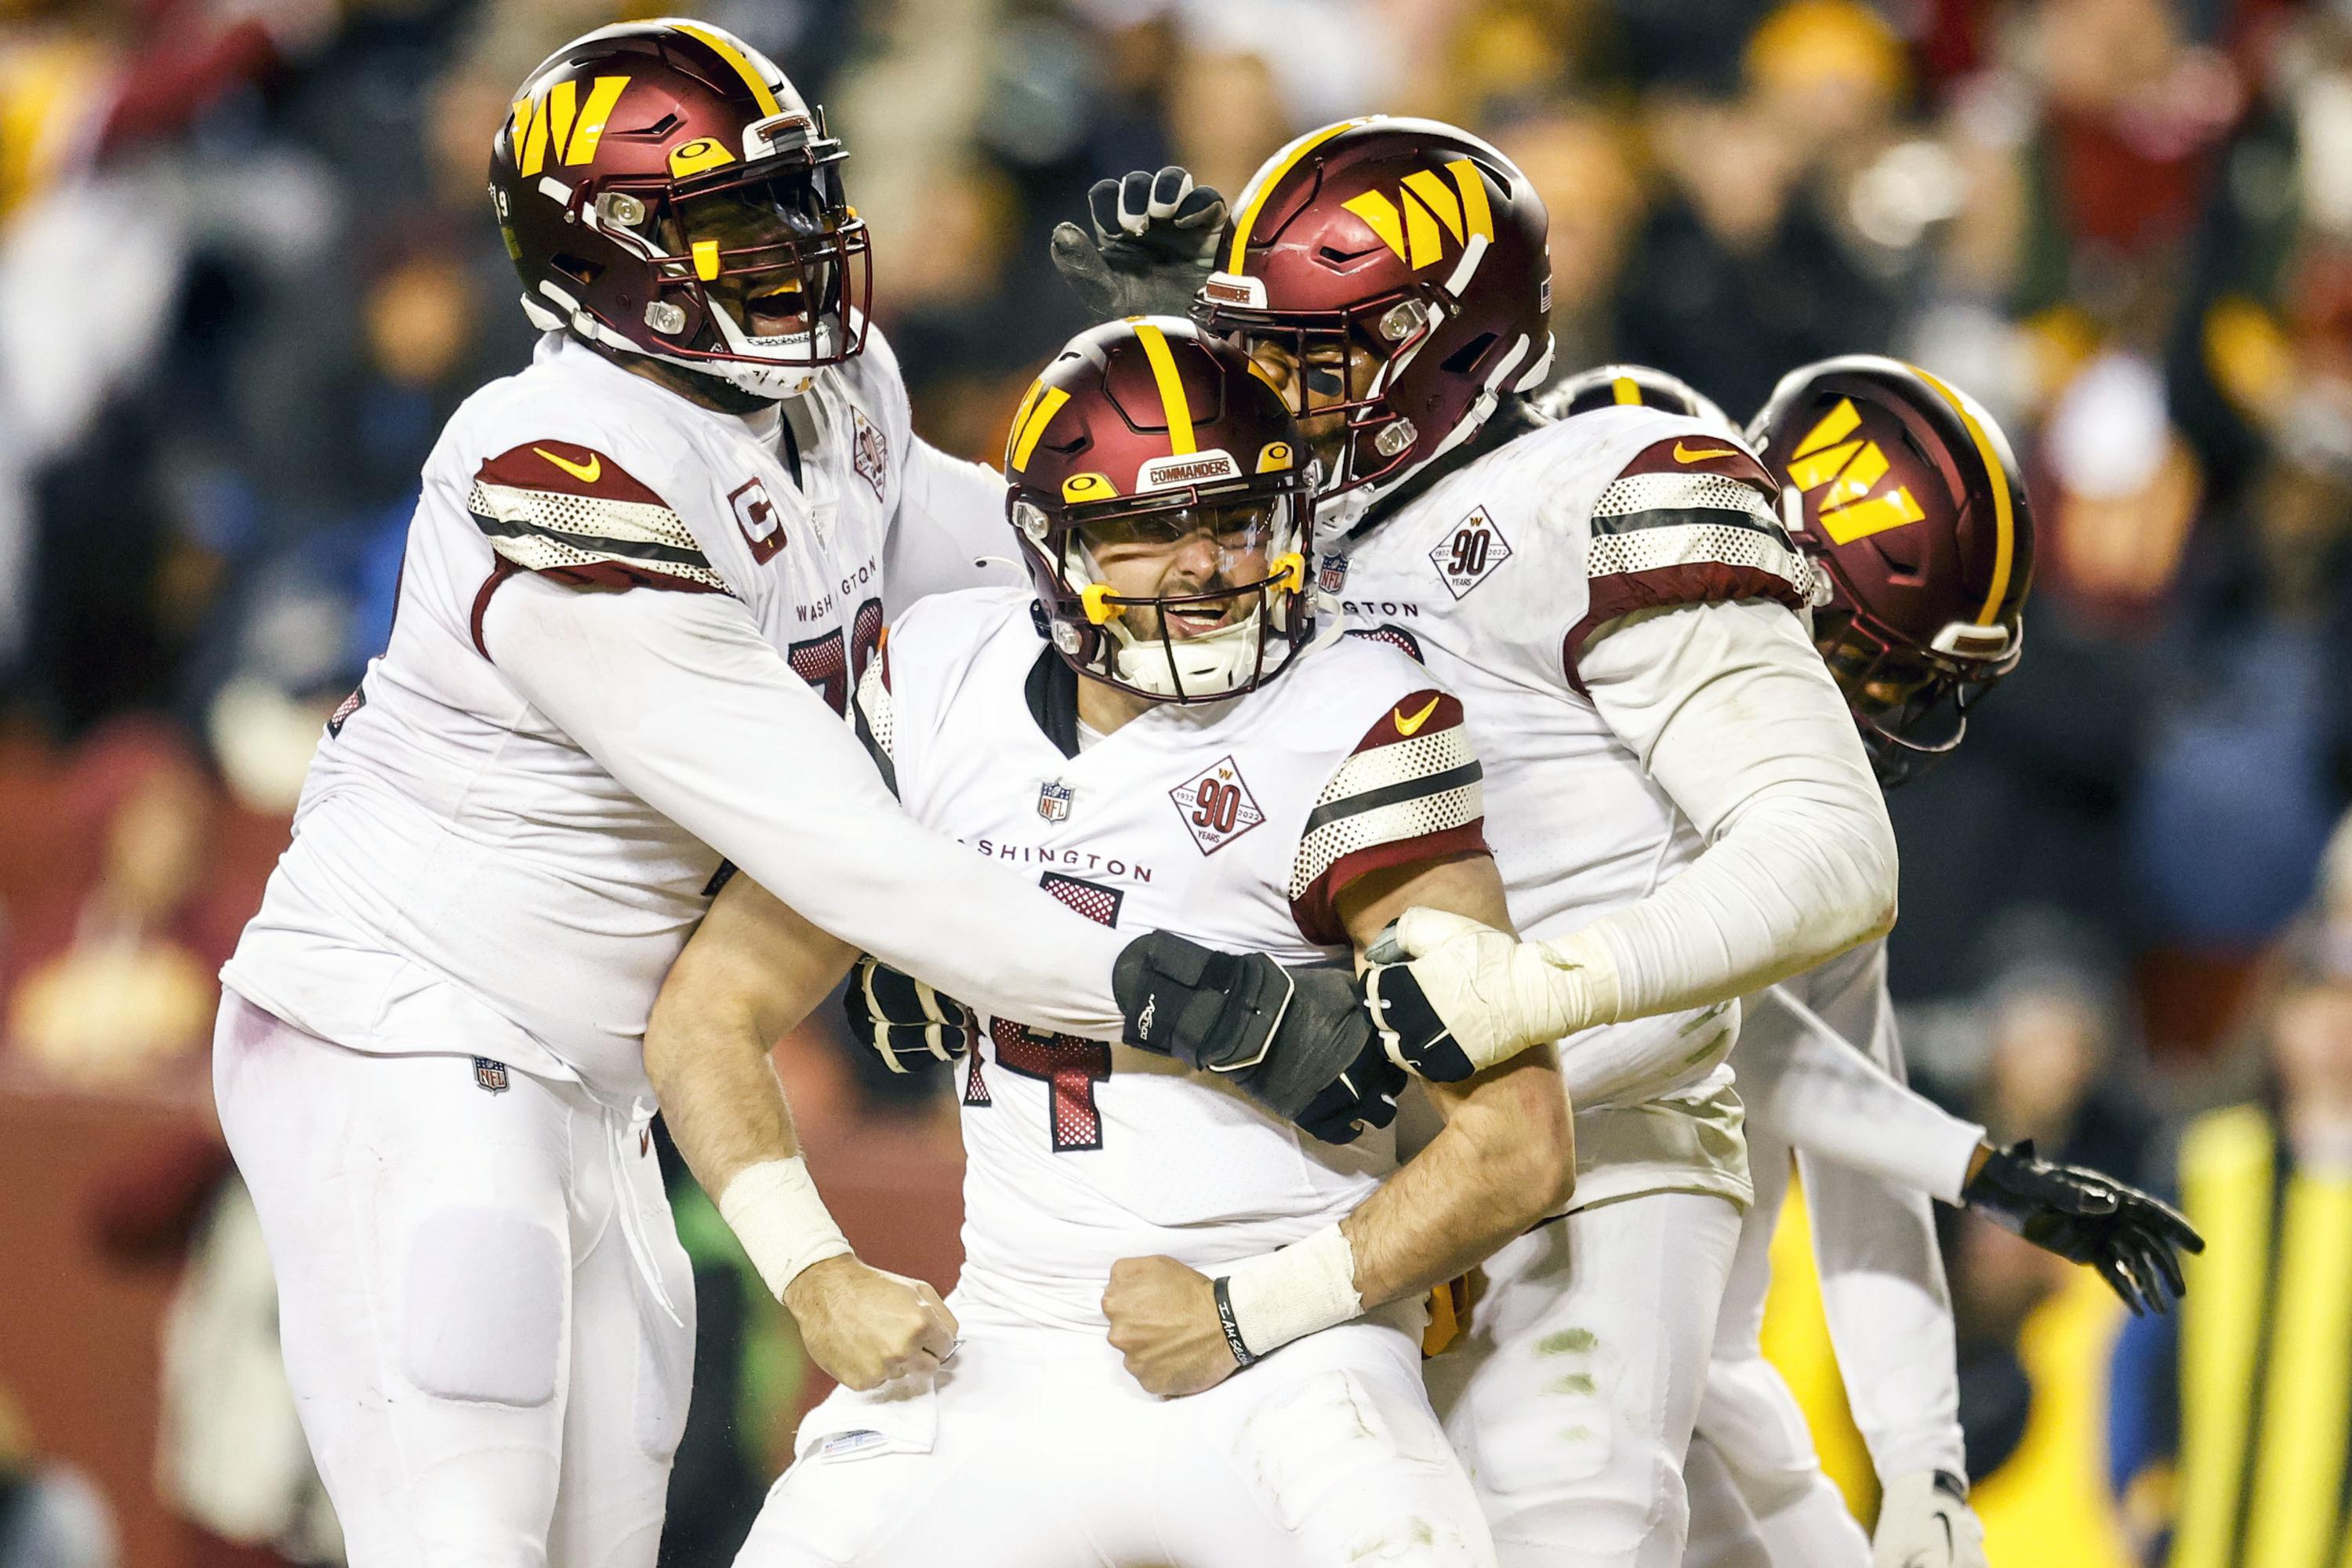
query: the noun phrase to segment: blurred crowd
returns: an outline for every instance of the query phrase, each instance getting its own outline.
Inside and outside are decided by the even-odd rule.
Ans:
[[[1045,262],[1045,237],[1099,175],[1179,162],[1229,194],[1297,131],[1368,110],[1441,116],[1486,134],[1526,168],[1549,205],[1559,369],[1626,359],[1675,372],[1744,418],[1787,367],[1840,351],[1898,353],[1966,386],[1998,415],[2030,471],[2042,542],[2025,658],[1953,763],[1894,798],[1905,866],[1894,972],[1924,1080],[2008,1138],[2167,1187],[2180,1114],[2352,1058],[2352,1020],[2292,1000],[2352,973],[2352,944],[2309,913],[2352,773],[2352,2],[2331,0],[718,0],[697,8],[781,60],[848,142],[850,195],[875,232],[876,310],[908,374],[919,430],[950,450],[989,456],[1025,380],[1082,319]],[[612,0],[10,0],[0,18],[0,1071],[82,1087],[201,1081],[218,964],[259,895],[320,725],[385,638],[418,468],[456,403],[530,349],[483,191],[488,147],[515,84],[557,43],[622,14]],[[1948,1237],[1963,1315],[1971,1468],[1993,1476],[2048,1417],[2030,1323],[2069,1289],[2042,1256],[1973,1227]],[[845,1052],[788,1063],[804,1116],[933,1113]],[[2096,1479],[2128,1494],[2163,1447],[2153,1436]],[[2159,1433],[2162,1401],[2131,1409],[2132,1432]],[[0,1563],[10,1493],[0,1458]]]

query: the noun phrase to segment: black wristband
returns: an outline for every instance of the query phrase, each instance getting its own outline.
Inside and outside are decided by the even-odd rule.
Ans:
[[[1218,1277],[1213,1282],[1213,1300],[1223,1335],[1239,1368],[1247,1368],[1262,1358],[1248,1349],[1238,1329],[1229,1293],[1229,1279],[1225,1277]]]

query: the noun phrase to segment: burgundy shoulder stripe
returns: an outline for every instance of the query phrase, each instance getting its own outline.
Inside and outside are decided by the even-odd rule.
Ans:
[[[1711,474],[1756,485],[1768,495],[1778,495],[1778,486],[1758,458],[1727,438],[1718,438],[1700,434],[1657,441],[1643,448],[1619,471],[1621,479],[1654,474]]]
[[[478,483],[664,507],[662,498],[603,453],[576,443],[548,439],[518,446],[482,463],[476,476]]]

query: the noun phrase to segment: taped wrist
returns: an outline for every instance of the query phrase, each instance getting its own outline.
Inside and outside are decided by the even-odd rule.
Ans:
[[[1597,923],[1540,943],[1550,975],[1550,983],[1574,1023],[1570,1032],[1597,1024],[1619,1022],[1621,1008],[1621,973],[1613,950]]]
[[[800,1155],[750,1165],[736,1174],[717,1199],[719,1210],[740,1241],[771,1292],[779,1301],[793,1280],[812,1264],[853,1251],[824,1205]]]
[[[1292,1341],[1361,1316],[1364,1305],[1355,1285],[1352,1247],[1337,1222],[1292,1245],[1238,1263],[1216,1282],[1221,1319],[1239,1363],[1244,1366]]]

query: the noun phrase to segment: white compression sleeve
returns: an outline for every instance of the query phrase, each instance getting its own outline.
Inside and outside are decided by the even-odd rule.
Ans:
[[[1974,1152],[1985,1137],[1984,1128],[1952,1116],[1903,1083],[1817,1016],[1786,987],[1776,986],[1745,1003],[1751,1024],[1733,1058],[1748,1115],[1773,1128],[1787,1142],[1817,1157],[1957,1205]],[[1759,1026],[1759,1021],[1769,1010],[1786,1015],[1787,1028]],[[1759,1050],[1770,1049],[1780,1058],[1767,1065]]]
[[[1896,847],[1885,808],[1845,704],[1795,615],[1774,603],[1744,601],[1648,611],[1612,623],[1586,648],[1578,665],[1599,712],[1709,844],[1696,860],[1648,896],[1562,938],[1572,951],[1601,945],[1613,968],[1614,1017],[1630,1018],[1707,1005],[1746,994],[1807,968],[1892,927],[1895,906]]]
[[[486,611],[486,640],[519,691],[634,794],[711,847],[813,923],[973,1005],[1048,1028],[1097,1038],[1118,1038],[1123,1026],[1111,989],[1112,965],[1125,938],[1076,914],[1030,882],[921,826],[898,807],[850,730],[760,636],[743,605],[729,596],[636,589],[617,593],[582,592],[524,574],[500,588]]]
[[[1005,483],[993,469],[948,455],[918,437],[913,437],[900,477],[900,495],[885,546],[886,613],[893,623],[908,605],[929,595],[971,587],[1014,585],[1025,580],[1005,506]],[[980,565],[983,557],[995,557],[996,564]]]

